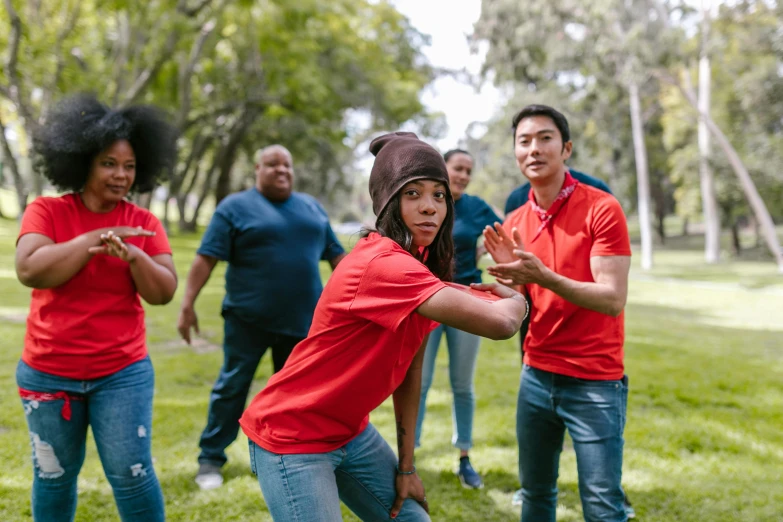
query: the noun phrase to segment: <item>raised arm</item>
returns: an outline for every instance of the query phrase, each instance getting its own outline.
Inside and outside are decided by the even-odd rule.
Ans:
[[[403,381],[393,394],[393,401],[397,431],[398,459],[398,472],[395,483],[397,495],[390,514],[394,519],[401,509],[405,498],[412,498],[418,501],[427,512],[429,511],[424,488],[420,478],[415,472],[414,460],[415,433],[421,389],[421,376],[424,354],[428,339],[427,336],[417,352],[409,368]]]
[[[38,289],[54,288],[67,282],[83,268],[94,254],[90,252],[90,248],[102,245],[101,236],[111,229],[105,228],[95,230],[78,236],[66,242],[56,243],[46,235],[35,233],[24,234],[18,241],[15,258],[15,265],[18,278],[23,285]],[[154,232],[139,228],[123,227],[116,227],[112,229],[118,237],[123,238],[138,236],[153,236]]]
[[[512,289],[496,283],[491,284],[471,285],[474,289],[490,291],[503,299],[491,303],[450,287],[442,288],[416,309],[418,313],[440,323],[477,335],[495,340],[508,339],[518,331],[524,318],[528,312],[527,302],[523,296]]]
[[[190,329],[193,328],[196,333],[200,333],[199,329],[197,316],[194,307],[195,301],[201,290],[207,282],[218,260],[217,258],[199,254],[197,254],[192,264],[187,278],[185,291],[177,324],[177,329],[184,340],[190,345],[191,339]]]

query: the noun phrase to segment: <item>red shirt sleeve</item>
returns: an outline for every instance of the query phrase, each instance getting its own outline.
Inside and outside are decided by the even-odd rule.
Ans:
[[[23,215],[19,234],[17,240],[26,234],[35,233],[44,235],[55,241],[54,223],[52,217],[52,212],[49,203],[48,205],[49,198],[37,198],[27,206]]]
[[[604,197],[597,201],[593,209],[590,228],[593,236],[593,242],[590,253],[590,257],[599,256],[631,256],[630,242],[626,218],[618,201],[613,197]]]
[[[423,303],[438,291],[445,287],[444,283],[434,276],[427,267],[408,254],[397,252],[390,252],[376,256],[370,261],[360,279],[356,293],[350,306],[350,311],[362,318],[373,322],[393,331]]]

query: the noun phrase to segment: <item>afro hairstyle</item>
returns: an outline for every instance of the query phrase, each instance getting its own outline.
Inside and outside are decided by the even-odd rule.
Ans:
[[[34,135],[33,142],[36,155],[36,165],[50,182],[60,190],[78,192],[85,186],[93,160],[97,154],[118,140],[126,140],[130,143],[136,158],[136,176],[130,191],[142,193],[153,190],[158,179],[175,165],[177,155],[176,146],[178,134],[175,128],[167,122],[165,114],[157,107],[140,105],[113,110],[99,101],[94,95],[82,93],[60,100],[47,115],[45,122]]]

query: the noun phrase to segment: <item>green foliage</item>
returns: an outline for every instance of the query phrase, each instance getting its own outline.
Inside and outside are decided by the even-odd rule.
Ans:
[[[712,71],[712,117],[726,134],[745,164],[774,219],[783,220],[783,175],[778,167],[783,159],[783,76],[780,71],[781,19],[765,2],[740,2],[735,5],[722,7],[717,18],[712,23],[709,46]],[[680,93],[673,86],[662,93],[661,102],[664,107],[664,143],[669,156],[671,179],[677,188],[675,194],[679,215],[696,217],[700,211],[700,201],[696,136],[696,116]],[[724,226],[730,226],[751,215],[737,179],[723,154],[717,151],[710,158],[716,181],[716,195]],[[691,73],[694,85],[697,74]]]
[[[290,148],[297,164],[298,188],[326,200],[335,199],[350,186],[351,140],[348,123],[353,110],[370,115],[358,134],[394,128],[411,119],[430,119],[419,99],[419,93],[435,75],[420,53],[426,41],[390,3],[365,0],[236,2],[191,0],[154,0],[147,2],[68,0],[64,2],[14,2],[22,26],[16,78],[0,68],[0,95],[7,94],[18,112],[31,114],[24,126],[29,135],[54,99],[81,90],[97,90],[100,97],[113,105],[140,102],[157,104],[167,109],[182,132],[182,164],[172,176],[171,194],[182,198],[194,190],[202,201],[216,185],[218,192],[243,184],[242,176],[252,175],[252,169],[231,178],[235,159],[245,156],[244,166],[252,163],[252,152],[276,141]],[[0,9],[0,49],[10,54],[9,12]],[[19,84],[20,98],[10,96],[12,83]]]

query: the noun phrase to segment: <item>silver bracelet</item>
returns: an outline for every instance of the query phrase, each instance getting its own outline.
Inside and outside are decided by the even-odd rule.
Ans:
[[[416,473],[416,467],[417,466],[413,465],[413,469],[410,471],[401,471],[398,464],[397,466],[396,464],[396,470],[398,475],[412,475]]]
[[[529,302],[525,297],[525,296],[520,293],[516,293],[512,296],[511,297],[512,299],[521,300],[525,303],[525,313],[522,319],[522,323],[523,322],[528,318],[530,311],[530,307]]]

